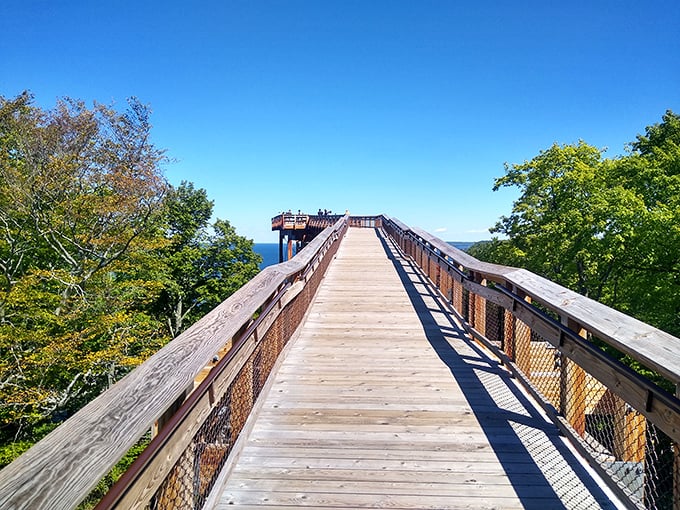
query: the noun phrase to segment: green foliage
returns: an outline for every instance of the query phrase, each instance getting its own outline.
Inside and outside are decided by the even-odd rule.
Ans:
[[[7,462],[136,366],[251,278],[258,271],[259,257],[252,250],[252,242],[239,236],[227,221],[218,220],[209,228],[212,206],[204,190],[196,190],[190,182],[173,189],[163,175],[164,152],[150,143],[150,109],[133,98],[123,113],[97,103],[90,109],[81,102],[65,98],[47,112],[33,105],[31,96],[25,93],[13,99],[0,98],[0,462]]]
[[[523,164],[506,165],[506,174],[495,181],[494,190],[507,186],[519,188],[520,193],[509,216],[502,217],[492,231],[507,236],[505,240],[495,239],[486,245],[473,248],[472,253],[483,260],[524,267],[583,294],[619,309],[674,335],[680,335],[680,170],[680,117],[668,110],[660,123],[647,127],[644,135],[638,135],[624,156],[606,160],[599,150],[581,141],[571,145],[554,145]]]
[[[170,192],[165,202],[168,213],[168,245],[161,251],[164,268],[163,291],[157,305],[160,314],[164,316],[172,337],[176,336],[252,278],[259,270],[261,257],[253,251],[253,242],[238,235],[228,221],[218,219],[210,226],[209,221],[212,214],[213,203],[208,200],[205,190],[194,188],[192,183],[183,182]]]
[[[97,485],[88,496],[77,508],[77,510],[89,510],[95,507],[99,502],[107,493],[110,489],[127,470],[148,445],[151,439],[149,434],[138,441]]]
[[[54,422],[49,422],[33,428],[30,435],[27,439],[0,445],[0,469],[10,463],[16,458],[26,451],[36,442],[44,437],[58,426],[58,423]]]

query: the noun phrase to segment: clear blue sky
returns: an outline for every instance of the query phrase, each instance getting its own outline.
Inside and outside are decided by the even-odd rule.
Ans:
[[[187,179],[206,189],[215,203],[215,216],[230,220],[241,234],[260,242],[277,242],[270,228],[270,217],[284,209],[315,211],[319,208],[358,214],[384,213],[435,233],[445,240],[476,240],[490,237],[487,230],[503,214],[510,213],[513,191],[491,192],[494,179],[504,174],[503,162],[520,163],[553,144],[583,140],[616,155],[648,125],[659,122],[666,108],[680,113],[680,0],[469,1],[329,0],[225,0],[187,1],[3,0],[0,9],[0,95],[11,97],[30,89],[39,104],[50,108],[62,96],[125,106],[126,97],[136,96],[153,107],[153,140],[177,161],[166,166],[166,174],[173,185]]]

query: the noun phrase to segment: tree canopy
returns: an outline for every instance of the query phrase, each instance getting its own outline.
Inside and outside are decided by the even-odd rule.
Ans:
[[[488,261],[524,267],[590,297],[634,316],[674,335],[680,334],[680,117],[669,110],[663,116],[661,122],[648,127],[628,146],[624,155],[605,159],[604,152],[582,141],[566,145],[555,144],[522,164],[506,164],[505,175],[495,181],[494,190],[504,187],[515,187],[521,192],[509,215],[501,218],[491,232],[504,235],[473,249],[472,254]]]
[[[228,221],[217,219],[211,224],[213,206],[205,191],[185,182],[174,188],[164,176],[165,153],[151,142],[150,108],[132,97],[125,112],[97,103],[89,109],[83,102],[63,98],[51,111],[37,107],[28,92],[11,99],[0,97],[0,445],[14,445],[0,450],[0,464],[4,463],[141,362],[255,275],[261,260],[253,251],[253,242],[238,235]]]

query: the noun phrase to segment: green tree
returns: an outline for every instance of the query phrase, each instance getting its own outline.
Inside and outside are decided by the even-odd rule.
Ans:
[[[583,142],[573,145],[554,145],[531,160],[522,164],[506,166],[506,175],[496,180],[494,191],[504,186],[516,186],[522,191],[519,199],[514,203],[511,216],[502,218],[492,231],[509,236],[516,248],[522,265],[553,280],[573,288],[582,293],[597,298],[597,290],[604,284],[615,262],[613,257],[604,256],[602,241],[606,227],[608,184],[600,171],[602,158],[599,150]]]
[[[495,181],[494,190],[507,186],[519,188],[520,193],[509,216],[502,217],[492,231],[508,237],[476,248],[472,252],[488,261],[524,267],[583,294],[633,315],[673,334],[680,334],[680,251],[680,117],[668,110],[660,123],[646,128],[645,135],[639,135],[624,155],[613,159],[603,159],[601,151],[583,142],[570,145],[554,145],[529,161],[520,164],[506,165],[506,174]]]
[[[617,301],[622,309],[641,319],[676,335],[680,335],[680,221],[680,116],[669,110],[662,116],[662,122],[647,127],[644,135],[638,135],[626,156],[611,162],[609,172],[614,180],[635,194],[640,204],[635,217],[635,242],[629,245],[630,260],[617,279]]]
[[[180,186],[172,190],[166,199],[168,246],[160,252],[166,266],[163,293],[157,305],[165,319],[172,336],[176,336],[258,273],[261,257],[253,251],[253,242],[238,235],[228,221],[217,219],[210,227],[213,205],[204,189],[196,189],[192,183],[182,182]]]
[[[130,263],[132,255],[159,248],[161,229],[159,210],[167,187],[160,165],[165,157],[150,141],[149,109],[133,98],[124,114],[99,104],[88,110],[83,103],[64,98],[49,112],[34,106],[30,95],[25,93],[13,99],[0,98],[0,433],[13,439],[30,438],[32,428],[42,422],[62,419],[119,377],[162,343],[161,326],[145,309],[140,294],[154,293],[154,281],[142,281],[140,270]]]
[[[252,251],[253,242],[239,236],[227,221],[217,220],[210,226],[213,205],[206,193],[187,182],[174,189],[163,176],[164,152],[151,143],[150,109],[133,98],[123,113],[97,103],[90,109],[81,102],[64,98],[52,111],[35,106],[29,93],[10,99],[0,98],[0,463],[7,462],[141,362],[256,274],[261,258]]]

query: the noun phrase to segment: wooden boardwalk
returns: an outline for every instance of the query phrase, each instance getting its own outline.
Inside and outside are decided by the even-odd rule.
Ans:
[[[242,439],[244,448],[229,469],[216,509],[266,509],[299,508],[484,509],[497,508],[616,508],[606,493],[566,446],[554,426],[541,415],[497,361],[463,335],[457,324],[445,311],[423,278],[376,230],[351,228],[317,293],[301,333],[291,341],[286,354],[267,389],[248,435]]]

